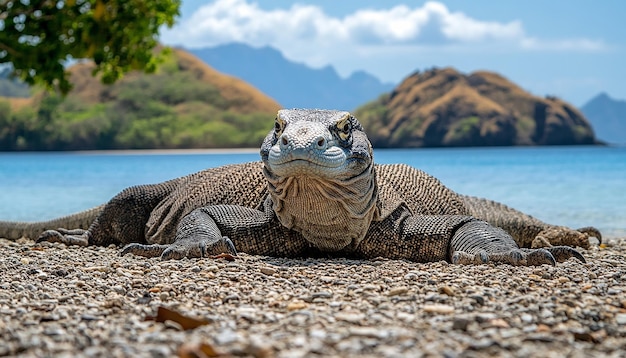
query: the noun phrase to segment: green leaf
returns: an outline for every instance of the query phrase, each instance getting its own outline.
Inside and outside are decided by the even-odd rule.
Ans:
[[[162,25],[171,27],[179,14],[180,0],[82,0],[60,1],[1,1],[0,16],[5,26],[0,33],[0,63],[12,63],[16,75],[29,84],[41,84],[49,89],[55,89],[65,94],[72,88],[62,65],[69,59],[93,59],[97,65],[96,73],[101,72],[103,82],[112,83],[120,79],[124,73],[133,70],[155,71],[159,56],[154,50],[157,44],[156,38]]]

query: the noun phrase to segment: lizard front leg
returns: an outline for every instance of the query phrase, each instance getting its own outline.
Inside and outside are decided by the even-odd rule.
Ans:
[[[264,211],[233,205],[216,205],[196,209],[182,219],[178,226],[175,239],[172,244],[167,245],[159,244],[150,245],[140,244],[130,244],[123,248],[121,255],[130,253],[150,257],[160,256],[164,260],[171,259],[208,257],[222,253],[236,254],[238,250],[249,254],[291,257],[302,255],[308,247],[306,240],[299,234],[282,226],[269,207]]]
[[[554,264],[574,257],[585,263],[584,257],[577,251],[569,247],[557,246],[545,249],[520,249],[511,236],[504,231],[489,224],[469,216],[447,215],[413,215],[406,209],[400,208],[382,221],[373,223],[365,239],[353,250],[357,255],[368,258],[379,256],[395,259],[406,259],[419,262],[429,262],[443,260],[458,264],[505,263],[513,265],[529,265]]]
[[[515,265],[536,266],[544,264],[554,265],[558,262],[562,262],[573,257],[584,263],[585,259],[579,252],[568,246],[554,246],[547,248],[530,249],[524,248],[519,248],[511,236],[503,230],[492,226],[486,222],[478,220],[466,222],[456,229],[450,243],[450,259],[451,263],[468,264],[478,264],[490,262]]]
[[[431,262],[445,260],[449,260],[450,239],[454,235],[455,229],[475,219],[469,216],[451,215],[414,215],[405,207],[400,207],[383,220],[373,222],[364,239],[351,252],[359,257],[368,258],[383,257],[393,259],[405,259],[417,262]]]

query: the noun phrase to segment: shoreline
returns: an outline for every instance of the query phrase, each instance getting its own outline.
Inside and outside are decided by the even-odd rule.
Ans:
[[[198,148],[176,149],[118,149],[96,150],[71,150],[65,151],[61,150],[37,151],[0,151],[0,155],[27,155],[31,154],[42,155],[52,154],[85,155],[95,154],[116,155],[142,154],[149,155],[184,154],[188,154],[192,155],[199,154],[240,154],[259,153],[259,147],[238,147],[230,148]],[[598,147],[605,148],[626,148],[626,143],[611,143],[603,145],[556,145],[534,146],[478,146],[456,147],[452,146],[444,147],[396,147],[392,148],[382,147],[375,147],[374,151],[383,151],[424,150],[479,150],[492,149],[496,150],[501,149],[507,150],[514,149],[532,149],[536,148],[553,149],[580,148]]]
[[[67,151],[28,151],[0,152],[0,155],[84,155],[182,155],[224,154],[252,154],[260,152],[258,148],[203,148],[199,149],[131,149],[109,150],[89,150]]]

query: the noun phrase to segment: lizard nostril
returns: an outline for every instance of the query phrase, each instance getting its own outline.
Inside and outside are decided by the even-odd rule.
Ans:
[[[288,139],[284,136],[282,136],[281,139],[281,143],[283,146],[287,146],[288,144]]]
[[[317,142],[318,149],[319,148],[323,148],[325,146],[326,142],[326,140],[324,138],[320,138]]]

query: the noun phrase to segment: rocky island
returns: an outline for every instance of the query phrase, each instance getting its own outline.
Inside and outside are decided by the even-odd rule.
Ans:
[[[571,104],[552,96],[539,97],[529,93],[500,75],[492,72],[480,71],[467,75],[452,68],[434,69],[422,72],[416,72],[405,79],[391,92],[357,109],[355,114],[362,121],[375,147],[433,147],[458,146],[564,145],[598,144],[593,129],[582,113]]]

